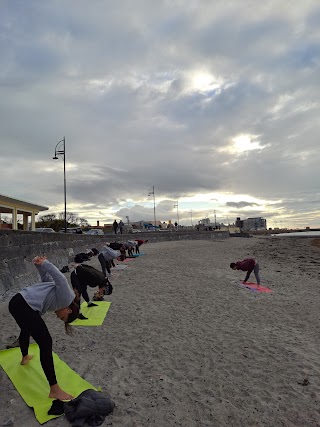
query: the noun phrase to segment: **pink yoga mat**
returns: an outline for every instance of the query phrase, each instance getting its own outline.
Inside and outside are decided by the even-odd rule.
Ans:
[[[269,293],[273,291],[267,287],[261,286],[262,285],[258,286],[256,283],[250,282],[245,282],[247,283],[239,282],[240,286],[245,287],[251,290],[251,291],[258,292]]]

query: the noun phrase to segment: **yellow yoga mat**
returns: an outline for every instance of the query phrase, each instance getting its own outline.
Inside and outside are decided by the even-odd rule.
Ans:
[[[93,301],[94,304],[98,305],[93,307],[88,307],[86,302],[81,303],[81,311],[84,316],[88,318],[87,320],[76,319],[75,321],[70,324],[73,326],[101,326],[103,323],[111,304],[111,302],[103,301]]]
[[[43,424],[51,419],[58,417],[56,416],[47,414],[54,400],[49,398],[49,385],[43,371],[40,363],[39,348],[37,344],[31,344],[29,348],[29,354],[34,356],[32,360],[26,365],[20,365],[21,359],[22,358],[20,348],[16,348],[0,351],[0,364],[27,405],[34,408],[35,416],[39,423]],[[58,383],[63,390],[75,397],[79,395],[84,391],[88,389],[98,390],[81,377],[74,371],[53,352],[54,364]]]

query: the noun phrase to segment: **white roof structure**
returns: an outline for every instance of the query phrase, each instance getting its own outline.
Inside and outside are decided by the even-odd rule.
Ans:
[[[1,214],[12,214],[12,230],[18,230],[17,214],[23,214],[23,230],[28,230],[28,217],[31,216],[31,230],[35,230],[35,217],[40,211],[44,211],[49,209],[48,207],[25,201],[13,198],[12,197],[0,194],[0,220],[1,218]],[[0,223],[0,229],[1,227],[1,221]]]

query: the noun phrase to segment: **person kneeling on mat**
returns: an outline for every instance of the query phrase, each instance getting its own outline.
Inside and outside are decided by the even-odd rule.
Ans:
[[[79,310],[78,305],[74,302],[75,294],[71,289],[65,276],[60,272],[58,268],[48,261],[46,257],[38,256],[33,259],[33,263],[39,271],[42,282],[24,288],[11,299],[9,303],[9,311],[21,329],[19,337],[19,344],[22,355],[21,365],[25,365],[29,363],[34,356],[28,354],[30,339],[31,336],[39,346],[41,365],[50,387],[49,398],[61,400],[69,400],[74,397],[61,389],[57,382],[53,360],[52,349],[52,338],[42,317],[43,314],[49,311],[55,312],[57,317],[65,323],[65,330],[67,334],[71,334],[71,328],[70,323],[78,318]]]

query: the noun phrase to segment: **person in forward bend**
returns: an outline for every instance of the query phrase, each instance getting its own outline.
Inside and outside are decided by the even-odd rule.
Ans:
[[[118,258],[119,253],[115,250],[110,247],[111,246],[105,245],[101,250],[98,256],[98,259],[100,263],[103,275],[108,278],[107,274],[107,272],[109,276],[112,275],[111,270],[111,266],[115,267],[114,260]]]
[[[232,270],[237,270],[246,271],[247,273],[243,282],[243,284],[247,282],[253,270],[257,283],[258,286],[260,286],[259,264],[254,258],[248,258],[241,261],[233,262],[230,264],[230,268],[234,269]]]
[[[133,255],[134,250],[137,254],[137,248],[138,244],[137,241],[133,240],[128,240],[128,242],[127,243],[132,246],[132,257]]]
[[[116,251],[120,251],[120,258],[118,255],[118,259],[122,261],[126,258],[126,250],[124,246],[123,247],[123,243],[119,242],[112,242],[107,245],[107,246],[112,249]]]
[[[129,242],[122,243],[122,247],[127,251],[128,257],[132,257],[133,255],[134,245],[133,245],[128,241]]]
[[[140,249],[139,249],[142,244],[147,243],[148,243],[148,240],[137,239],[135,240],[137,243],[136,248],[136,252],[137,254],[140,253]]]
[[[33,259],[33,263],[38,270],[41,278],[41,282],[25,287],[12,298],[9,303],[9,311],[21,329],[19,337],[19,344],[22,356],[21,365],[26,365],[32,362],[33,355],[29,353],[30,336],[32,337],[39,346],[40,354],[40,362],[49,385],[49,392],[48,397],[59,400],[72,400],[73,396],[61,389],[57,382],[52,353],[53,340],[42,317],[47,312],[55,312],[56,316],[64,322],[66,334],[71,334],[71,328],[70,323],[79,317],[79,306],[74,302],[75,294],[71,289],[66,278],[57,267],[48,261],[46,257],[42,256],[37,256]]]
[[[81,313],[81,296],[86,301],[88,307],[93,307],[98,306],[90,300],[87,289],[88,286],[93,288],[98,286],[98,291],[96,295],[103,299],[103,295],[105,294],[106,288],[109,282],[107,278],[102,274],[102,272],[89,265],[81,264],[86,260],[79,254],[74,257],[75,264],[74,265],[74,269],[70,276],[72,286],[76,296],[75,301],[79,307],[79,319],[86,320],[88,319]]]

